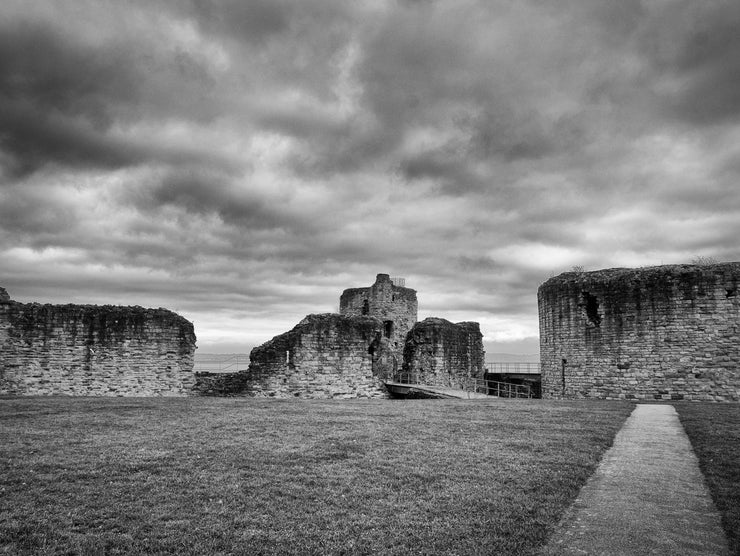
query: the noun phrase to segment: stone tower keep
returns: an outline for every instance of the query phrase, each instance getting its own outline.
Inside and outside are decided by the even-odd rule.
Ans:
[[[345,289],[340,298],[340,314],[347,316],[368,316],[377,318],[383,322],[383,336],[388,349],[393,352],[399,364],[403,361],[403,354],[404,346],[408,333],[417,321],[418,305],[415,290],[394,284],[388,274],[378,274],[375,282],[371,287]]]

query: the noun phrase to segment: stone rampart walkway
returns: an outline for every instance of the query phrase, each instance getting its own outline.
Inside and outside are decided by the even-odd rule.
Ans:
[[[616,437],[614,444],[605,454],[601,463],[561,522],[546,548],[542,551],[542,555],[683,555],[728,555],[729,550],[719,517],[706,487],[691,445],[672,405],[638,405]]]

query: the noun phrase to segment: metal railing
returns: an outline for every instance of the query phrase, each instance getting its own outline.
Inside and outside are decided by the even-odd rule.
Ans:
[[[456,381],[452,381],[448,384],[432,384],[425,381],[424,378],[415,373],[396,373],[385,379],[400,384],[413,384],[421,386],[456,389],[462,390],[466,392],[475,392],[491,396],[511,398],[532,398],[533,394],[529,385],[522,384],[518,384],[475,378],[462,378]]]
[[[250,359],[248,354],[230,354],[226,355],[214,354],[205,354],[200,356],[196,355],[194,363],[194,372],[201,372],[226,373],[239,371],[248,369]]]
[[[485,365],[486,372],[500,374],[541,374],[541,368],[540,363],[528,362],[486,362]]]
[[[529,385],[511,383],[495,381],[482,381],[485,385],[485,394],[498,397],[515,398],[532,398],[533,394]]]

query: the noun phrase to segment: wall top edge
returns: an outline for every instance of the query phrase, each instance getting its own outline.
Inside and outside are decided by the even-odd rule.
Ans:
[[[549,279],[540,285],[540,289],[572,284],[604,283],[623,280],[648,281],[661,278],[666,279],[674,279],[706,277],[714,276],[725,277],[729,276],[740,278],[740,262],[726,262],[722,263],[697,265],[693,264],[666,265],[632,268],[613,268],[590,271],[578,272],[574,271],[562,273]]]

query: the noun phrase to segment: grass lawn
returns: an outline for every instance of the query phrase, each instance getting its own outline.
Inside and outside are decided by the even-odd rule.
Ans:
[[[484,554],[532,554],[542,545],[633,408],[632,404],[611,402],[519,400],[316,401],[198,398],[172,399],[24,398],[0,400],[0,553],[13,554]]]
[[[699,404],[686,402],[673,404],[678,412],[681,421],[690,439],[716,506],[722,515],[722,523],[729,540],[731,553],[740,555],[740,404]]]

